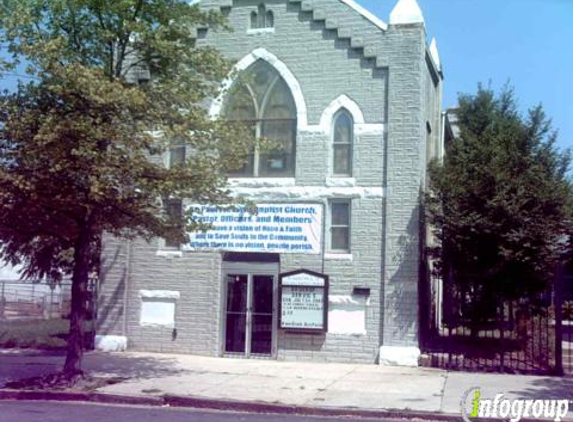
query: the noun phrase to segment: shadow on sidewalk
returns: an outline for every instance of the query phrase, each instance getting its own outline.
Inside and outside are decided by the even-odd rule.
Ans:
[[[89,352],[84,355],[82,366],[86,372],[125,378],[149,379],[186,373],[185,369],[178,367],[176,359],[163,356],[156,357],[112,354],[97,352]],[[0,354],[0,388],[7,382],[56,373],[61,370],[65,361],[65,352],[23,350],[3,350]]]
[[[528,383],[529,387],[512,391],[511,393],[524,398],[533,399],[563,399],[570,398],[573,391],[573,378],[553,377],[544,377],[532,381]]]
[[[145,356],[139,356],[131,354],[122,355],[117,353],[111,354],[94,352],[86,355],[84,362],[84,369],[88,371],[93,371],[121,377],[131,378],[148,379],[182,374],[192,372],[178,366],[177,358],[171,358],[164,355],[155,357]]]

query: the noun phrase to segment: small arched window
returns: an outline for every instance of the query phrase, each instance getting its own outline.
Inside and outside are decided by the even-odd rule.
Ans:
[[[265,26],[266,28],[270,28],[274,27],[274,16],[272,11],[268,10],[266,13],[266,19]]]
[[[253,130],[257,138],[265,138],[280,146],[264,155],[255,149],[242,169],[231,174],[235,176],[280,177],[294,176],[295,168],[296,136],[296,108],[294,99],[287,84],[277,71],[265,61],[259,59],[247,69],[247,83],[231,91],[225,102],[224,113],[227,119],[252,123]]]
[[[253,29],[258,27],[258,15],[256,11],[252,11],[250,16],[250,28]]]
[[[352,159],[353,139],[354,135],[353,130],[353,121],[352,117],[348,111],[344,109],[335,115],[334,119],[333,136],[333,175],[342,176],[352,176]]]
[[[260,4],[257,8],[257,11],[252,11],[250,17],[250,29],[274,28],[274,16],[272,10],[267,10],[264,4]]]

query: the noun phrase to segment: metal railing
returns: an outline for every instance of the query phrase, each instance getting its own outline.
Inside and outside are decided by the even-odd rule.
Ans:
[[[548,374],[555,373],[555,326],[550,307],[542,309],[525,304],[505,303],[492,318],[476,324],[460,318],[450,320],[428,337],[423,346],[424,354],[424,365],[455,370],[515,373]]]
[[[52,285],[43,282],[23,281],[0,281],[0,319],[68,318],[71,307],[71,281],[65,281]],[[97,304],[97,280],[91,278],[88,284],[88,293],[86,299],[86,319],[95,319]]]
[[[532,300],[521,299],[512,302],[494,303],[487,309],[482,310],[488,317],[480,314],[479,323],[472,321],[478,318],[464,318],[464,305],[467,311],[467,303],[461,303],[465,295],[453,294],[441,301],[432,303],[434,314],[439,315],[440,324],[435,327],[428,327],[422,346],[423,352],[422,365],[458,370],[561,375],[573,376],[573,276],[564,274],[562,266],[557,265],[554,282],[547,290]]]
[[[49,284],[37,282],[0,281],[0,318],[5,319],[27,319],[44,318],[46,319],[66,317],[69,313],[71,301],[71,284],[67,283],[60,283],[51,287]]]

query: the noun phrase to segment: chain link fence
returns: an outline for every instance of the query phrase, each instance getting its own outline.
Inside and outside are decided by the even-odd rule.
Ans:
[[[71,281],[66,281],[52,285],[44,282],[22,281],[13,281],[0,281],[0,322],[5,328],[18,327],[24,323],[28,328],[32,321],[52,321],[49,323],[60,326],[63,322],[65,327],[70,316],[71,304]],[[87,349],[92,349],[94,345],[95,331],[95,323],[97,316],[97,280],[90,279],[84,307],[86,312],[84,325],[85,337],[84,344]],[[46,324],[36,324],[39,331],[46,329]],[[66,328],[63,335],[68,332]]]
[[[34,282],[0,281],[0,318],[5,320],[24,319],[36,319],[40,318],[44,319],[65,318],[69,315],[71,303],[71,283],[62,283],[54,286],[44,283]]]

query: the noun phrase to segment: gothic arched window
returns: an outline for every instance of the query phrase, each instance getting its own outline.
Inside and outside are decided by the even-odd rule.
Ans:
[[[227,119],[251,123],[256,137],[267,139],[280,146],[276,149],[264,154],[255,149],[242,169],[231,174],[235,176],[278,177],[294,176],[295,170],[296,128],[296,109],[293,97],[285,81],[273,67],[263,60],[258,60],[247,69],[246,83],[232,91],[225,104],[224,113]]]
[[[352,117],[348,111],[344,109],[335,115],[334,119],[333,138],[333,175],[344,176],[352,176],[352,162],[353,132],[353,121]]]

